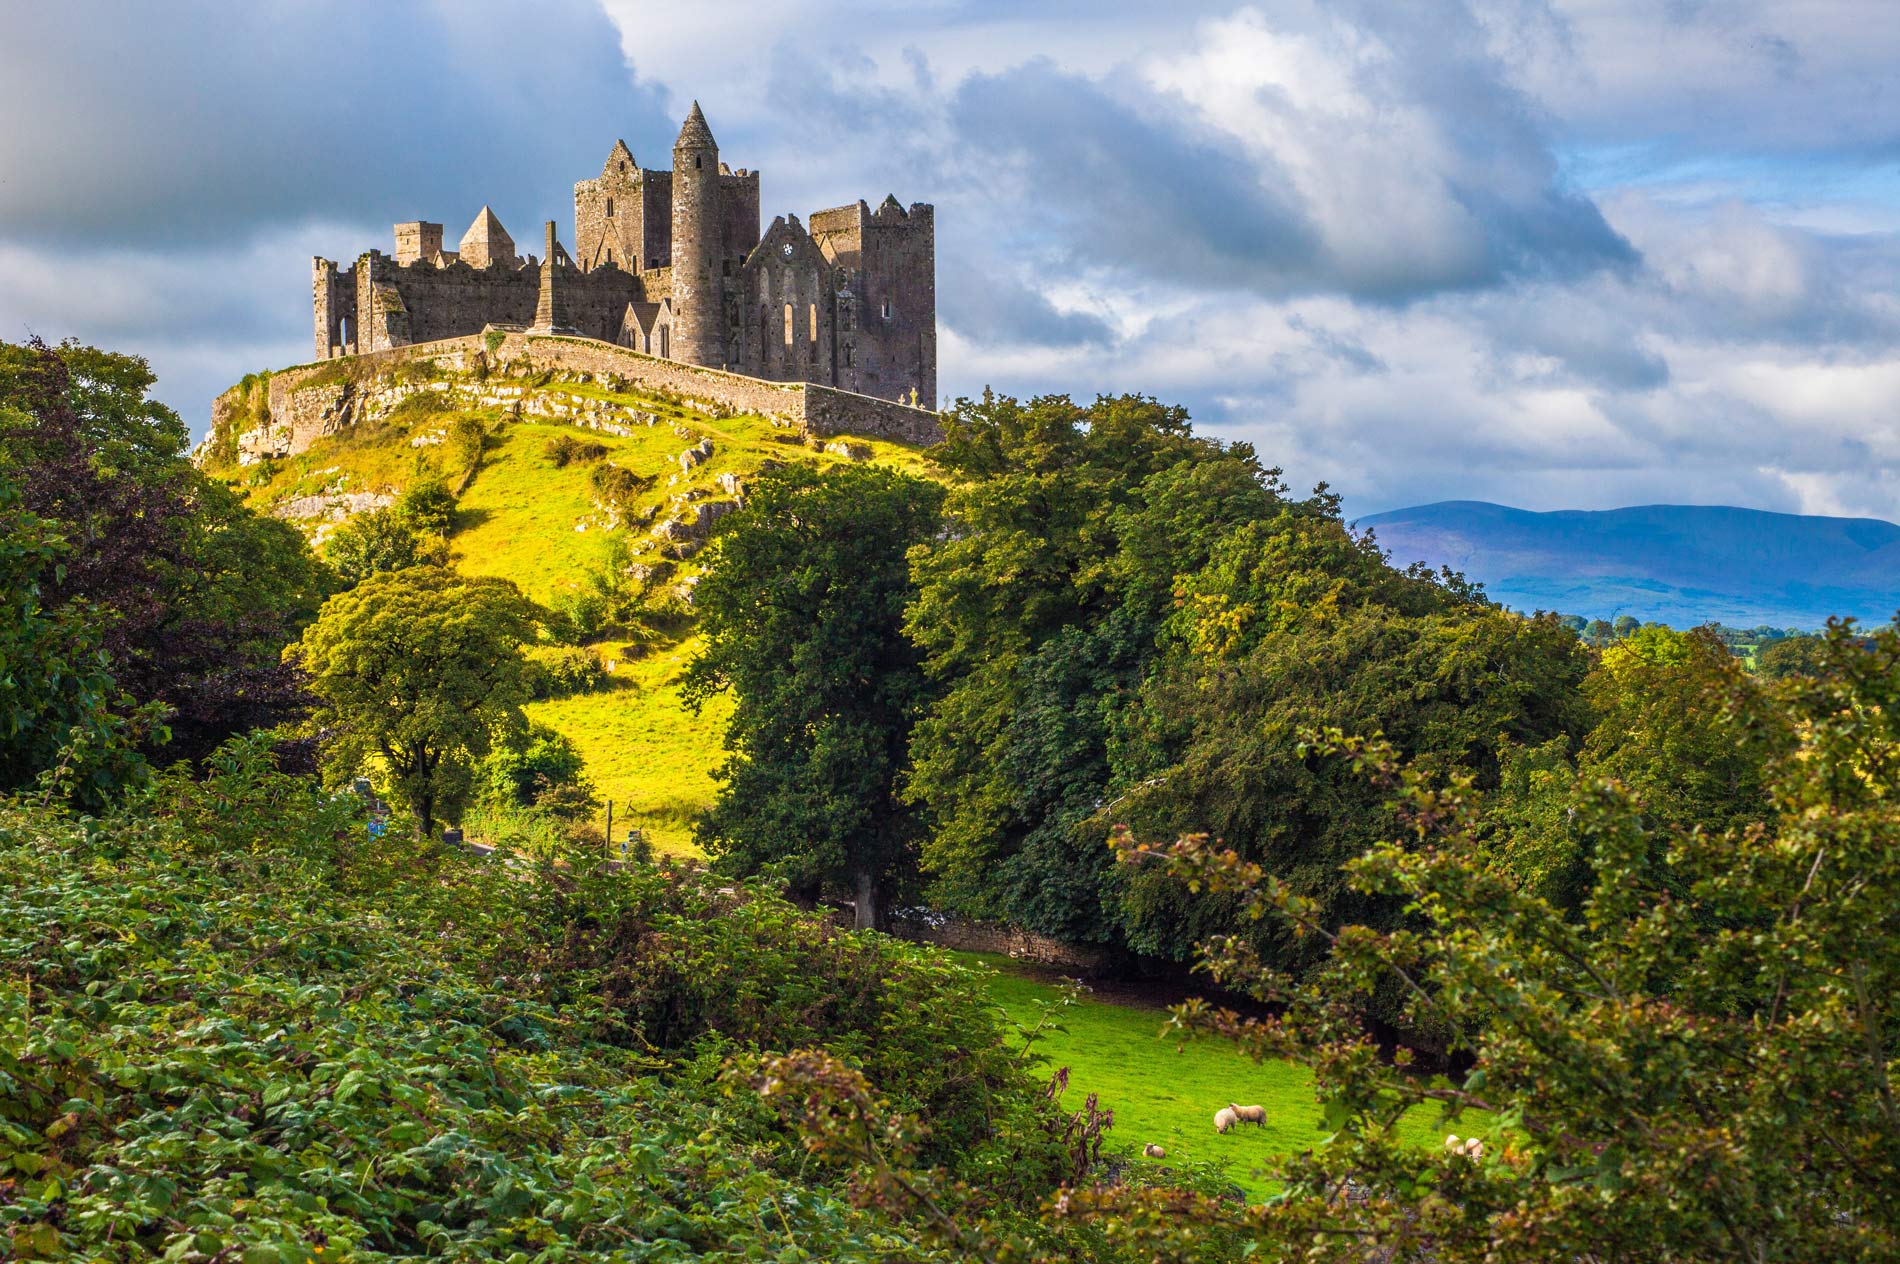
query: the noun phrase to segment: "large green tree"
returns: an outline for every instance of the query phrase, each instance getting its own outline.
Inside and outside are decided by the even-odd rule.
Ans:
[[[283,523],[253,513],[230,491],[183,460],[186,429],[173,411],[148,397],[154,378],[144,360],[69,343],[60,346],[0,344],[0,472],[18,487],[24,508],[53,527],[65,544],[61,565],[41,581],[42,599],[50,609],[79,602],[97,614],[98,639],[119,687],[141,703],[159,703],[170,713],[164,756],[199,758],[232,734],[294,716],[303,702],[298,679],[281,660],[281,650],[314,614],[329,581],[297,532]]]
[[[1388,827],[1390,816],[1381,792],[1304,750],[1302,734],[1324,726],[1380,735],[1427,768],[1468,773],[1488,788],[1498,784],[1500,751],[1579,736],[1589,724],[1578,688],[1589,666],[1588,654],[1555,618],[1527,619],[1490,604],[1457,578],[1393,569],[1372,540],[1351,533],[1335,516],[1288,513],[1237,528],[1219,542],[1206,566],[1177,580],[1177,602],[1163,635],[1166,652],[1130,713],[1118,755],[1127,791],[1098,829],[1129,823],[1147,836],[1210,833],[1314,901],[1323,922],[1388,922],[1398,911],[1349,891],[1339,867]],[[1185,959],[1196,942],[1239,925],[1232,903],[1144,874],[1130,880],[1124,915],[1132,944],[1148,954]],[[1285,934],[1277,924],[1253,928],[1254,947],[1283,966],[1309,961],[1316,941]]]
[[[903,611],[913,594],[905,552],[937,531],[943,492],[937,484],[878,467],[844,466],[823,473],[798,467],[766,476],[749,488],[746,506],[723,521],[695,596],[704,648],[687,673],[687,696],[696,702],[727,689],[734,698],[718,799],[699,826],[699,836],[722,862],[740,874],[772,868],[809,896],[828,888],[849,892],[861,927],[881,926],[889,895],[914,876],[921,814],[898,797],[912,727],[930,693],[916,649],[903,633]]]
[[[931,459],[954,487],[946,507],[947,530],[912,554],[919,593],[908,614],[909,632],[927,652],[927,669],[945,688],[914,737],[911,793],[930,807],[936,822],[924,856],[937,900],[966,914],[1007,919],[1074,940],[1119,944],[1119,882],[1086,819],[1112,794],[1110,757],[1116,715],[1152,667],[1157,630],[1171,603],[1173,575],[1197,567],[1226,528],[1278,510],[1284,489],[1245,445],[1226,446],[1193,436],[1184,410],[1138,396],[1104,397],[1087,406],[1058,395],[1024,401],[991,394],[959,402]]]
[[[419,836],[430,837],[438,820],[457,821],[471,790],[473,764],[488,753],[498,732],[524,724],[519,705],[529,696],[522,647],[533,631],[536,609],[509,580],[465,578],[438,566],[372,574],[351,591],[330,598],[291,655],[308,674],[319,703],[311,724],[326,735],[325,764],[339,780],[371,767],[387,777],[393,796],[407,805]]]

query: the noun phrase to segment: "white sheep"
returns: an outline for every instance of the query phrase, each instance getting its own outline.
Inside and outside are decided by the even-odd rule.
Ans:
[[[1230,1103],[1229,1109],[1235,1112],[1238,1121],[1264,1127],[1266,1113],[1264,1107],[1260,1105],[1239,1106]]]
[[[1237,1125],[1239,1118],[1232,1107],[1224,1107],[1214,1114],[1214,1125],[1218,1133],[1225,1134]]]
[[[1143,1153],[1145,1157],[1158,1160],[1165,1158],[1165,1151],[1163,1147],[1157,1144],[1151,1143],[1144,1146]]]
[[[1481,1139],[1474,1137],[1461,1140],[1455,1133],[1446,1137],[1444,1146],[1447,1151],[1475,1159],[1483,1157],[1484,1147]]]

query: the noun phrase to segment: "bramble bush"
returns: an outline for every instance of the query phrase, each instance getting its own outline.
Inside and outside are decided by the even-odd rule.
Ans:
[[[543,453],[551,465],[557,468],[564,468],[571,464],[587,464],[604,459],[608,454],[608,448],[597,440],[587,440],[563,433],[551,439],[544,445]]]
[[[173,774],[105,820],[4,801],[0,808],[0,1232],[14,1257],[312,1262],[329,1259],[942,1260],[967,1259],[950,1230],[909,1202],[872,1199],[873,1169],[812,1156],[761,1076],[781,1056],[846,1067],[875,1109],[911,1138],[914,1173],[967,1231],[1022,1241],[1047,1258],[1108,1258],[1093,1227],[1041,1227],[1032,1213],[1064,1167],[1058,1112],[1011,1053],[974,973],[894,940],[842,934],[760,890],[712,886],[696,872],[658,867],[611,873],[576,855],[565,866],[515,866],[390,835],[369,846],[358,800],[271,770],[262,738],[223,747],[200,782]]]

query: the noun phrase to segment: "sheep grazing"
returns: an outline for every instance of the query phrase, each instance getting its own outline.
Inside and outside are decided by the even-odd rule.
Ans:
[[[1483,1157],[1484,1147],[1481,1139],[1474,1137],[1461,1140],[1456,1134],[1446,1136],[1444,1146],[1447,1151],[1475,1159]]]
[[[1264,1127],[1266,1113],[1264,1107],[1260,1105],[1242,1106],[1231,1104],[1227,1107],[1235,1113],[1239,1122],[1248,1123]]]
[[[1237,1125],[1239,1118],[1235,1111],[1232,1107],[1224,1107],[1214,1114],[1214,1125],[1217,1132],[1224,1135]]]
[[[1165,1151],[1163,1147],[1157,1144],[1151,1143],[1144,1146],[1143,1153],[1145,1157],[1158,1160],[1165,1158]]]

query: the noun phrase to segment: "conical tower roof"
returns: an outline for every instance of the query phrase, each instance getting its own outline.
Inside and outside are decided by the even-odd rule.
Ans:
[[[674,147],[676,151],[683,149],[700,149],[717,150],[717,145],[699,104],[695,99]]]

